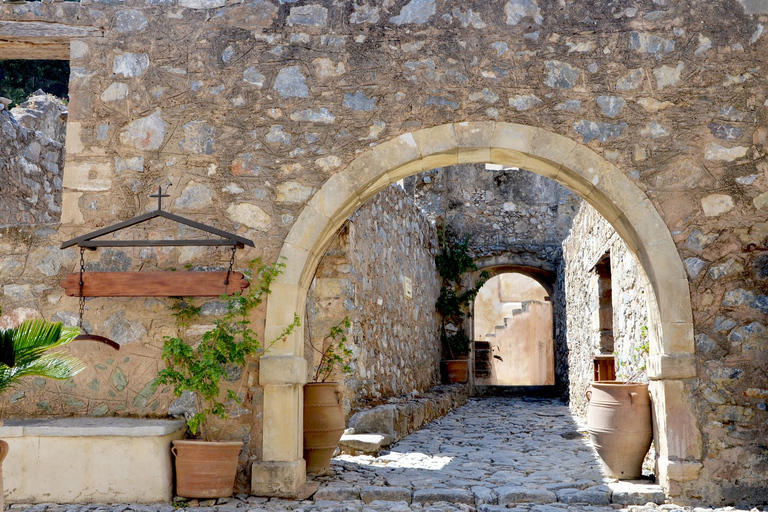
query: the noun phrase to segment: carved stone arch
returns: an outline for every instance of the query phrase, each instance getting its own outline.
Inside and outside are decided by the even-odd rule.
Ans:
[[[677,482],[697,479],[702,455],[701,432],[685,391],[685,379],[696,377],[692,314],[687,275],[668,228],[646,195],[621,170],[582,144],[541,128],[502,122],[466,122],[441,125],[399,135],[356,156],[347,167],[330,177],[307,204],[284,241],[281,256],[287,258],[285,272],[274,284],[267,308],[266,335],[269,340],[293,320],[294,312],[303,312],[312,275],[336,231],[353,211],[388,185],[422,171],[463,163],[489,163],[525,169],[555,180],[581,196],[605,218],[638,257],[650,294],[649,336],[651,341],[649,372],[653,397],[659,481],[667,491],[675,492]],[[263,461],[253,465],[253,492],[277,495],[293,494],[305,479],[302,455],[302,386],[306,379],[306,362],[303,356],[303,330],[299,329],[291,336],[273,346],[270,355],[261,358],[260,381],[264,389],[263,422]]]
[[[555,292],[555,284],[557,276],[556,268],[550,262],[542,261],[540,265],[520,264],[514,257],[510,258],[504,255],[500,255],[489,258],[480,258],[475,262],[478,267],[478,273],[484,271],[488,272],[492,278],[501,274],[516,273],[532,278],[542,286],[551,297]]]

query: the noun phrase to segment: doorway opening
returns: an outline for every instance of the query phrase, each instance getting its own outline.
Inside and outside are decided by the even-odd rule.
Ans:
[[[484,284],[475,299],[473,321],[474,341],[474,385],[513,386],[550,386],[555,384],[553,313],[551,299],[546,289],[534,279],[519,273],[505,273],[493,277]]]

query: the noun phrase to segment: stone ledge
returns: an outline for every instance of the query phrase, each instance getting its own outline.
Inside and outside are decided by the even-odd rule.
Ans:
[[[82,437],[105,436],[143,437],[164,436],[186,429],[186,421],[179,420],[107,417],[109,418],[70,418],[19,420],[5,420],[0,429],[0,438],[11,438],[28,436],[45,437]]]
[[[369,454],[377,454],[380,450],[417,430],[427,423],[441,417],[467,402],[469,393],[468,386],[461,384],[437,386],[417,396],[408,395],[389,399],[390,403],[381,405],[355,413],[348,422],[349,427],[340,445],[340,451],[349,455]]]

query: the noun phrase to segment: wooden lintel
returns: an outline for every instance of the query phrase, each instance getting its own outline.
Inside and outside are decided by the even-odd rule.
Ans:
[[[58,41],[102,36],[102,30],[94,27],[76,26],[54,23],[27,21],[0,21],[0,40],[11,41],[43,42],[47,40],[54,40]]]
[[[65,25],[65,24],[34,21],[0,21],[0,59],[53,60],[70,60],[70,41],[74,39],[80,39],[103,36],[103,30],[92,27]]]
[[[243,290],[249,286],[248,281],[241,272],[232,272],[229,276],[229,284],[225,284],[227,277],[227,271],[181,271],[177,272],[83,272],[83,296],[88,297],[217,297],[223,295],[230,295]],[[80,296],[80,273],[71,273],[60,283],[67,296]]]
[[[37,43],[17,41],[2,41],[0,38],[0,60],[12,59],[33,60],[70,60],[70,46],[69,41],[55,42],[43,42]]]

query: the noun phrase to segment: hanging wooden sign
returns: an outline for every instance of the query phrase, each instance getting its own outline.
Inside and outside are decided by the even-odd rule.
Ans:
[[[202,272],[185,271],[181,272],[89,272],[69,274],[61,283],[67,296],[84,297],[216,297],[240,292],[249,286],[249,282],[241,272],[230,272],[228,281],[226,271],[208,271]],[[80,278],[82,274],[83,283],[81,296]]]

